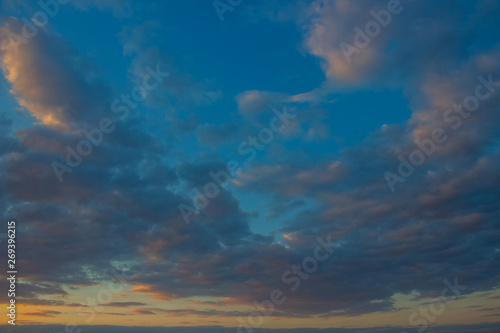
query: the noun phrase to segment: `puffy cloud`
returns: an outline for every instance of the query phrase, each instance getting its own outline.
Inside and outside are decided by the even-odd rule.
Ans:
[[[380,11],[388,11],[388,7],[391,2],[383,0],[367,3],[344,0],[328,1],[320,1],[311,2],[310,14],[298,21],[304,29],[304,43],[310,53],[321,58],[327,79],[339,88],[344,84],[366,85],[374,83],[391,85],[402,79],[419,79],[421,69],[426,73],[440,73],[462,62],[469,54],[461,52],[465,44],[476,50],[487,50],[492,46],[484,39],[477,39],[472,36],[493,23],[494,13],[499,10],[498,5],[491,0],[482,4],[463,3],[453,7],[449,1],[442,2],[431,10],[423,2],[400,1],[398,7],[394,11],[385,27],[379,24],[379,32],[371,36],[366,34],[370,22],[377,22],[376,16],[381,16]],[[355,53],[342,52],[342,42],[358,49]],[[446,16],[440,15],[446,9],[448,13]],[[446,67],[440,65],[446,61]],[[461,30],[455,30],[459,25]]]

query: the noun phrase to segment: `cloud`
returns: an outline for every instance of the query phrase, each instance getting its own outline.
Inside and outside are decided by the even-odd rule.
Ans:
[[[11,85],[11,92],[22,107],[26,109],[43,124],[68,130],[72,127],[96,124],[102,115],[107,113],[106,107],[110,106],[109,93],[109,87],[99,81],[97,71],[83,60],[73,48],[60,36],[49,36],[43,29],[39,29],[37,35],[25,43],[19,42],[12,38],[13,34],[21,36],[23,22],[14,18],[8,18],[0,30],[1,35],[0,54],[0,64],[5,76]]]
[[[131,313],[145,315],[155,315],[156,313],[150,310],[144,309],[134,309],[130,310]]]
[[[105,303],[99,304],[103,306],[114,307],[127,307],[138,306],[142,306],[147,305],[146,303],[138,302],[107,302]]]
[[[48,310],[39,310],[41,311],[33,312],[23,313],[23,315],[34,316],[51,317],[55,317],[60,314],[62,313],[58,311]]]
[[[388,25],[380,28],[380,33],[368,40],[367,46],[346,58],[342,51],[341,44],[345,43],[354,47],[357,33],[355,29],[366,30],[367,23],[375,20],[372,11],[377,12],[387,9],[388,2],[383,0],[366,3],[357,3],[345,0],[311,2],[310,15],[298,22],[304,27],[304,45],[310,53],[323,59],[323,66],[327,79],[338,87],[338,83],[359,85],[363,86],[368,82],[375,82],[379,84],[390,84],[396,80],[410,78],[422,68],[427,72],[443,73],[444,68],[438,65],[445,60],[450,68],[460,62],[464,52],[460,52],[461,46],[466,44],[476,48],[488,49],[490,46],[483,40],[472,38],[474,34],[492,23],[492,17],[488,15],[486,19],[482,20],[484,13],[498,10],[498,5],[492,2],[481,5],[466,3],[455,7],[444,17],[438,13],[450,8],[448,2],[441,2],[437,11],[430,11],[424,3],[401,1],[398,14],[393,14]],[[458,32],[453,28],[458,26],[464,27]]]
[[[274,105],[288,100],[292,97],[283,93],[279,93],[266,91],[250,90],[251,91],[246,91],[237,95],[236,100],[238,104],[238,109],[243,115],[252,116],[252,115],[257,116],[261,113],[267,110]]]
[[[198,106],[211,105],[221,97],[222,92],[214,87],[214,83],[211,79],[195,77],[182,69],[185,65],[175,54],[172,48],[156,41],[160,40],[161,24],[155,21],[147,21],[142,24],[131,28],[125,28],[121,35],[124,56],[131,57],[131,66],[129,70],[131,76],[138,84],[142,83],[142,79],[147,72],[147,66],[154,67],[158,65],[162,71],[170,73],[168,78],[163,81],[160,86],[149,92],[146,98],[146,104],[154,108],[169,108],[168,119],[175,122],[181,122],[180,118],[172,118],[171,113],[175,113],[180,109],[186,111]]]

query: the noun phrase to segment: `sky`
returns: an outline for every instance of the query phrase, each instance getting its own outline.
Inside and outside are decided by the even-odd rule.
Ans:
[[[500,321],[500,136],[500,2],[493,0],[420,1],[404,0],[185,0],[181,1],[95,0],[0,0],[0,196],[2,260],[1,273],[2,332],[172,332],[387,333],[434,332],[497,332]],[[8,322],[7,221],[16,222],[16,327]]]

